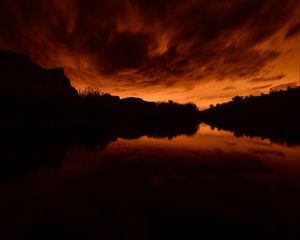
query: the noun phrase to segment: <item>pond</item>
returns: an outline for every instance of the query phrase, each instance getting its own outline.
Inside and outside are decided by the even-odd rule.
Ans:
[[[227,236],[238,239],[251,239],[275,237],[281,236],[287,239],[299,234],[300,218],[300,146],[274,143],[267,139],[242,137],[236,137],[230,132],[214,129],[207,125],[200,124],[197,133],[192,136],[181,135],[173,138],[154,138],[145,136],[135,139],[127,139],[117,138],[103,144],[89,145],[72,144],[63,155],[63,159],[54,167],[42,165],[30,171],[20,179],[3,183],[0,187],[0,229],[5,239],[169,239],[175,238],[184,239],[208,239]],[[22,156],[22,162],[27,160],[26,143],[23,143],[22,151],[10,149],[10,156],[14,150],[19,152],[17,156]],[[50,148],[46,153],[51,157],[58,154]]]

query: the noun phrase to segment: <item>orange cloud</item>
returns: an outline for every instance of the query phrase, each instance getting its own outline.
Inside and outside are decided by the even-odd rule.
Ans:
[[[47,67],[60,66],[64,67],[74,86],[78,88],[89,86],[124,97],[131,95],[137,96],[150,100],[163,100],[172,99],[182,102],[193,101],[204,107],[210,101],[225,101],[237,94],[254,94],[261,86],[262,81],[278,85],[297,80],[299,57],[296,53],[299,46],[297,39],[299,32],[299,21],[297,17],[299,5],[297,0],[264,0],[260,1],[244,0],[231,0],[224,2],[209,0],[200,1],[190,0],[163,1],[125,0],[93,1],[73,0],[61,1],[57,0],[45,1],[34,0],[18,2],[3,0],[0,4],[0,47],[28,53],[39,63]],[[228,90],[225,97],[223,91]]]

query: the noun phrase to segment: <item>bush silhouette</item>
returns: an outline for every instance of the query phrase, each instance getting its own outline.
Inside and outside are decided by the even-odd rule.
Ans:
[[[230,102],[219,104],[201,112],[202,120],[207,123],[222,129],[226,129],[234,132],[239,135],[259,136],[271,138],[271,139],[285,142],[296,143],[300,143],[300,125],[299,127],[300,117],[299,113],[300,105],[300,87],[296,88],[289,88],[285,90],[272,91],[268,94],[262,94],[259,96],[248,96],[244,97],[236,96]]]

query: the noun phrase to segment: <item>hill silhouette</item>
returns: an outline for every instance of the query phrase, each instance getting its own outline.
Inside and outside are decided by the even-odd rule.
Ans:
[[[134,138],[144,135],[159,137],[167,137],[171,138],[180,134],[193,134],[199,123],[204,122],[215,127],[232,131],[237,136],[258,136],[271,139],[273,141],[286,142],[292,144],[299,144],[300,127],[299,126],[300,88],[290,89],[283,91],[271,92],[267,95],[242,97],[236,95],[231,102],[216,105],[209,109],[200,112],[195,104],[179,104],[172,101],[164,102],[149,102],[139,98],[132,97],[121,99],[117,96],[113,96],[109,94],[104,94],[97,90],[89,89],[79,92],[71,86],[70,81],[66,76],[62,68],[45,69],[33,62],[28,55],[0,49],[0,82],[1,86],[0,95],[0,128],[5,130],[10,129],[27,128],[35,132],[39,127],[53,129],[68,129],[68,133],[82,129],[77,132],[97,132],[96,130],[110,129],[118,137]]]
[[[219,104],[201,112],[201,117],[202,121],[212,126],[234,132],[236,136],[240,136],[244,135],[252,137],[257,136],[270,139],[273,141],[292,144],[300,144],[300,116],[299,112],[300,106],[300,87],[295,88],[289,88],[285,90],[276,91],[272,91],[268,94],[262,94],[259,96],[246,96],[248,97],[235,96],[230,102]]]
[[[97,90],[87,89],[78,93],[76,89],[72,87],[62,68],[45,69],[32,61],[28,55],[13,52],[0,49],[0,129],[1,133],[0,140],[3,144],[0,147],[1,160],[0,165],[0,184],[16,180],[43,166],[58,167],[71,146],[84,145],[90,147],[104,147],[118,138],[135,139],[145,135],[158,138],[165,137],[170,139],[181,134],[192,135],[197,132],[199,122],[198,109],[194,104],[179,104],[171,101],[158,103],[145,101],[139,98],[128,98],[120,99],[120,97],[101,93]]]
[[[135,128],[147,128],[156,126],[155,129],[168,126],[182,125],[198,119],[197,113],[198,113],[197,107],[193,104],[178,104],[171,101],[164,103],[147,102],[138,98],[129,98],[121,99],[117,96],[112,96],[109,94],[100,94],[99,92],[91,90],[84,91],[79,94],[71,85],[69,79],[65,76],[62,68],[44,69],[32,61],[29,56],[5,50],[0,50],[0,81],[1,86],[0,97],[1,113],[0,122],[2,126],[17,126],[26,124],[33,125],[37,124],[48,125],[50,124],[75,126],[95,123],[99,126],[113,125],[122,126],[125,128],[135,126]]]
[[[121,99],[117,96],[112,96],[109,94],[102,94],[93,90],[84,91],[79,94],[71,85],[62,68],[45,69],[32,61],[28,55],[13,52],[5,50],[0,50],[0,82],[1,86],[0,95],[1,114],[0,121],[3,126],[6,125],[43,124],[41,125],[58,124],[73,125],[75,126],[94,123],[101,124],[110,124],[123,125],[126,127],[134,125],[145,126],[149,124],[159,127],[166,124],[182,124],[183,122],[196,120],[198,111],[194,104],[178,104],[171,101],[164,103],[147,102],[138,98],[129,98]]]
[[[0,97],[12,97],[24,100],[27,99],[36,97],[41,98],[60,98],[73,97],[78,95],[77,90],[71,86],[69,79],[66,77],[62,68],[45,69],[33,62],[28,55],[13,52],[5,50],[0,50],[0,76],[1,82]]]

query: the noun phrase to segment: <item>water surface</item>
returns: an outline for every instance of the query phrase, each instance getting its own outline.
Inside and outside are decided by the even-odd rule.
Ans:
[[[192,239],[226,236],[239,239],[267,238],[280,236],[288,238],[299,234],[300,198],[300,146],[274,143],[267,139],[242,137],[236,137],[230,132],[214,129],[202,123],[194,136],[183,135],[172,138],[153,138],[145,136],[135,139],[117,138],[101,144],[85,145],[77,144],[69,146],[62,161],[56,167],[42,166],[30,172],[22,179],[5,183],[0,186],[0,213],[1,232],[5,235],[5,239],[53,239],[57,237],[71,239],[167,239],[175,238]],[[28,157],[24,154],[24,162]]]

